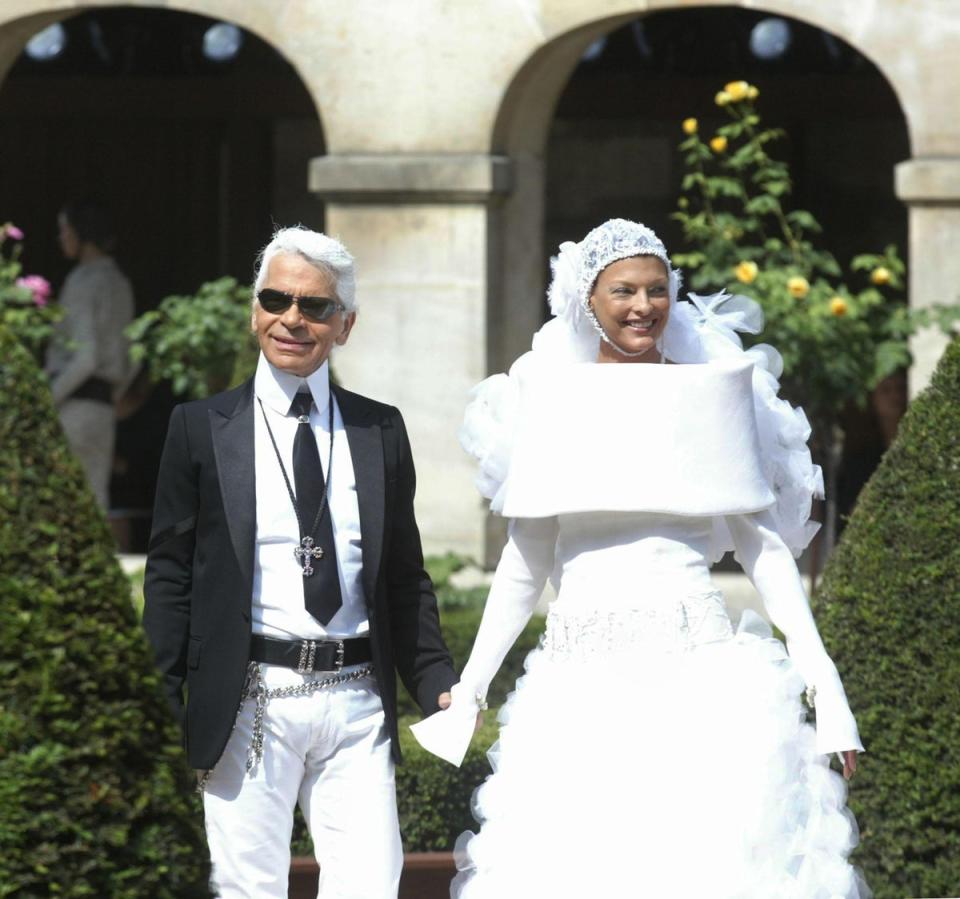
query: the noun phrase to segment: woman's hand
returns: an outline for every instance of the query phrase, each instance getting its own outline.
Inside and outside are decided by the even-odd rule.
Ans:
[[[849,781],[853,776],[857,769],[857,750],[846,750],[842,752],[843,764],[843,775],[845,779]]]
[[[450,705],[452,701],[452,696],[450,692],[446,692],[439,695],[438,700],[438,704],[441,710],[447,709]],[[475,729],[475,733],[479,731],[483,722],[483,710],[481,709],[477,714]]]

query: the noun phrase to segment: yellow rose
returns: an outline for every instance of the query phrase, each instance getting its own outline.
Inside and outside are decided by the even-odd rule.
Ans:
[[[752,261],[744,260],[737,265],[734,270],[735,275],[738,280],[743,283],[748,284],[752,283],[756,279],[758,272],[758,267],[756,263]]]
[[[731,95],[725,91],[719,91],[715,97],[715,104],[722,107],[729,104],[732,100]]]
[[[731,102],[738,102],[746,98],[749,94],[750,86],[746,81],[741,80],[731,82],[725,85],[724,89],[724,93],[728,94]]]
[[[692,116],[684,120],[682,124],[682,128],[685,134],[692,135],[696,133],[698,129],[698,120]]]
[[[759,91],[757,87],[751,85],[748,90],[747,95],[747,99],[753,100],[757,99],[759,95]]]
[[[722,136],[716,136],[710,140],[709,145],[715,153],[723,153],[727,148],[728,141],[726,137]]]
[[[831,299],[829,304],[830,312],[835,316],[840,317],[846,315],[848,311],[848,305],[845,299],[839,296],[836,296]]]
[[[873,270],[870,277],[873,284],[880,286],[888,284],[890,281],[892,276],[890,271],[886,267],[880,266]]]
[[[806,278],[799,276],[792,276],[787,283],[787,289],[792,296],[797,299],[804,299],[809,292],[810,286]]]

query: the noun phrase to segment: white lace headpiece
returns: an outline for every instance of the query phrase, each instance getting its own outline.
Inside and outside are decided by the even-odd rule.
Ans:
[[[603,330],[590,305],[590,297],[599,274],[612,263],[631,257],[652,256],[662,261],[668,272],[670,305],[675,306],[681,280],[680,273],[673,268],[665,247],[655,233],[643,224],[622,219],[612,219],[589,232],[580,243],[566,242],[561,244],[559,255],[552,260],[553,278],[547,295],[552,313],[567,324],[572,345],[567,349],[578,357],[595,358],[596,337],[616,346]]]
[[[761,344],[744,351],[738,331],[757,335],[763,328],[762,308],[751,298],[722,292],[709,296],[687,295],[688,302],[677,302],[682,275],[673,268],[665,247],[653,231],[642,224],[615,218],[592,230],[580,243],[565,242],[551,262],[553,277],[547,294],[553,317],[533,337],[532,350],[519,358],[507,374],[493,375],[473,389],[460,436],[462,445],[481,464],[476,486],[498,512],[502,507],[504,485],[508,476],[521,384],[530,368],[597,361],[600,337],[589,316],[589,299],[598,275],[610,264],[624,258],[649,255],[662,260],[669,274],[670,307],[660,352],[674,363],[699,363],[746,356],[754,363],[753,376],[754,397],[764,468],[778,501],[772,510],[781,535],[796,555],[802,552],[820,526],[809,520],[813,498],[823,496],[822,473],[812,462],[807,444],[811,429],[802,410],[777,397],[783,360],[772,346]],[[732,540],[721,520],[717,522],[713,540],[715,556],[732,548]]]

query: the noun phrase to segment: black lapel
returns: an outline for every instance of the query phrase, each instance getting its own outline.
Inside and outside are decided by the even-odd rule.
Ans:
[[[256,526],[256,509],[254,399],[253,379],[251,378],[234,394],[237,398],[235,404],[225,402],[209,410],[212,438],[226,521],[240,570],[248,587],[247,597],[252,596]]]
[[[369,413],[371,407],[360,397],[334,385],[334,391],[347,436],[356,480],[361,531],[363,568],[362,579],[368,605],[372,608],[383,545],[385,503],[384,458],[381,428]]]

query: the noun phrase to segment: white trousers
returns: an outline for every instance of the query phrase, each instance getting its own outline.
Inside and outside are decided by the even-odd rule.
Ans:
[[[112,405],[88,399],[68,399],[59,406],[58,413],[71,450],[81,463],[91,487],[101,508],[109,510],[109,487],[114,453],[115,431],[115,413]]]
[[[225,899],[269,899],[287,896],[293,811],[298,802],[312,837],[320,870],[318,899],[395,899],[403,862],[395,795],[394,769],[381,701],[372,676],[300,696],[269,699],[263,718],[263,758],[249,774],[245,768],[253,731],[255,700],[245,700],[234,731],[204,790],[205,827],[213,865],[213,882],[217,895]],[[260,666],[267,689],[302,683],[318,675],[302,675],[279,666]]]

